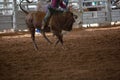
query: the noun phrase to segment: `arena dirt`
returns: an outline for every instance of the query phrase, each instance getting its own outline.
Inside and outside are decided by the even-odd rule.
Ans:
[[[42,36],[37,35],[36,38],[37,44],[39,48],[39,51],[35,51],[30,36],[30,34],[21,34],[17,35],[13,33],[11,34],[4,35],[0,35],[0,80],[120,80],[120,27],[118,26],[119,27],[99,28],[79,29],[75,29],[64,36],[64,45],[65,49],[62,48],[60,44],[59,44],[55,47],[52,45],[48,44]],[[48,35],[48,36],[53,43],[56,39],[52,35]]]

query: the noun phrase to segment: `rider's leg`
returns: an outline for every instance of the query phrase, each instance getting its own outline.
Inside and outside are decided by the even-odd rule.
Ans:
[[[47,25],[49,19],[51,15],[50,11],[48,10],[45,17],[44,16],[44,21],[43,19],[41,30],[44,30],[46,25]]]

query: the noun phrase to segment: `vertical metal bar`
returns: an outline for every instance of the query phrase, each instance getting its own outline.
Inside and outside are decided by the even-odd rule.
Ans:
[[[8,7],[7,4],[7,0],[4,0],[3,4],[3,8],[7,8]],[[7,11],[8,10],[4,10],[3,13],[5,14]]]
[[[111,17],[111,0],[107,0],[107,11],[108,9],[107,16],[107,20],[110,24],[111,25],[112,18]]]
[[[80,19],[79,26],[82,27],[83,21],[83,0],[79,0],[79,4],[80,12]]]
[[[13,0],[13,29],[15,32],[17,28],[16,23],[16,15],[17,7],[16,0]]]

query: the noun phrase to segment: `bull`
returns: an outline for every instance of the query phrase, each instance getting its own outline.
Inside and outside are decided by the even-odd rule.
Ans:
[[[50,26],[50,30],[53,34],[54,35],[59,39],[55,42],[55,46],[60,42],[63,46],[63,37],[62,30],[69,31],[73,30],[72,29],[73,23],[75,22],[75,18],[77,18],[77,16],[75,15],[70,11],[69,10],[66,12],[61,11],[52,9],[53,8],[49,8],[52,14],[50,20],[49,18],[48,24],[45,28],[44,32],[43,30],[42,33],[43,37],[51,44],[52,43],[47,37],[45,33],[47,29],[49,29]],[[37,43],[36,45],[35,38],[35,28],[41,29],[42,23],[42,21],[46,13],[41,11],[38,11],[28,12],[21,7],[21,3],[25,0],[22,0],[20,3],[20,8],[26,15],[26,21],[27,27],[28,27],[31,34],[31,36],[35,49],[38,50]],[[27,0],[26,1],[30,3],[32,3]],[[52,13],[53,12],[55,13]]]
[[[63,30],[66,31],[71,31],[73,26],[73,22],[74,24],[76,17],[77,19],[77,15],[74,15],[70,10],[66,12],[63,12],[57,11],[51,8],[49,8],[52,14],[51,18],[50,19],[49,24],[51,31],[53,34],[54,35],[56,36],[58,40],[55,42],[55,46],[60,42],[62,45],[63,47],[63,36],[62,32]],[[52,13],[53,12],[55,13]]]

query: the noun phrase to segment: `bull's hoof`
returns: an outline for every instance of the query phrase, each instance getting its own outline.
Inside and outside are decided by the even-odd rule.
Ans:
[[[63,51],[64,50],[68,50],[68,48],[64,46],[62,46]]]

